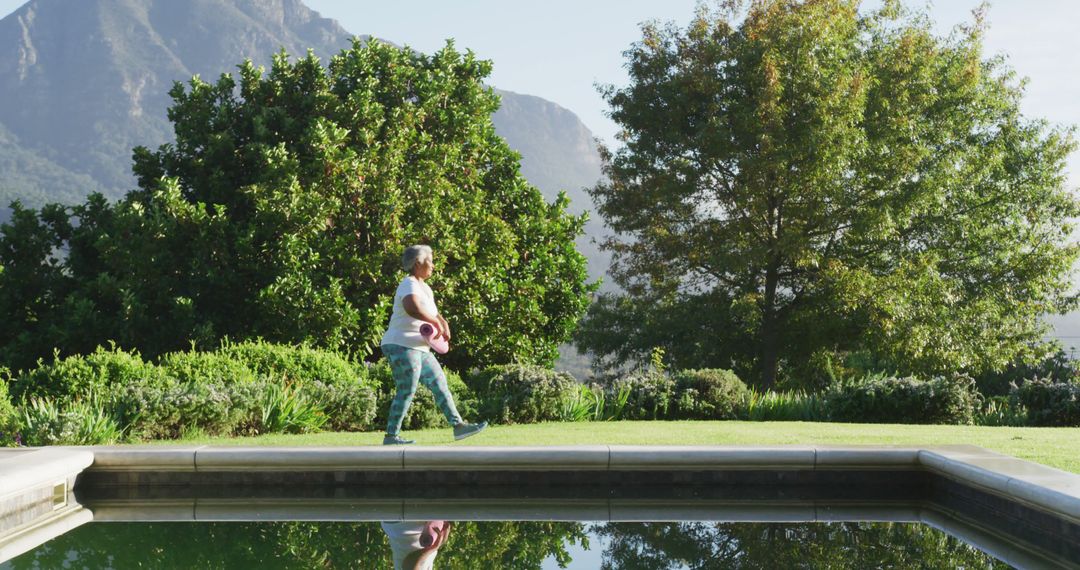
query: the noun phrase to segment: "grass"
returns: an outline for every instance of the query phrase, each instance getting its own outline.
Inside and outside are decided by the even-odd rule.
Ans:
[[[626,422],[589,422],[494,426],[478,436],[455,443],[449,428],[407,432],[402,434],[424,445],[511,446],[583,445],[911,445],[927,446],[955,444],[969,444],[1075,473],[1080,473],[1080,428],[1047,428],[929,425],[851,424],[811,422],[680,421],[676,422],[647,421]],[[221,438],[196,435],[182,440],[156,443],[264,446],[348,446],[381,445],[382,433],[373,432],[355,433],[326,432],[322,433],[290,435],[278,434],[241,438]]]

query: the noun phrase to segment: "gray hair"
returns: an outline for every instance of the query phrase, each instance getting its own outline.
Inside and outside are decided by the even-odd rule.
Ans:
[[[414,245],[405,248],[402,258],[402,266],[405,272],[411,273],[416,265],[426,260],[432,259],[433,252],[431,247],[426,245]]]

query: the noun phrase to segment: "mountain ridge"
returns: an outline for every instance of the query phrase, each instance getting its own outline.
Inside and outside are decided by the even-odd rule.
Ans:
[[[130,155],[135,146],[154,148],[173,139],[172,126],[166,116],[171,85],[198,75],[211,82],[224,72],[233,73],[244,58],[268,67],[272,55],[283,49],[296,58],[310,50],[325,61],[351,44],[352,33],[297,0],[30,0],[0,21],[0,101],[0,150],[8,155],[0,160],[0,204],[6,208],[11,199],[19,198],[33,208],[49,200],[68,204],[94,191],[116,200],[135,187]],[[551,201],[560,190],[571,198],[570,210],[577,214],[592,208],[584,189],[601,178],[600,161],[593,135],[574,113],[557,104],[534,96],[497,89],[503,103],[492,118],[497,133],[522,155],[521,173]],[[590,261],[590,276],[599,277],[606,267],[606,257],[591,243],[601,224],[594,218],[585,229],[589,234],[578,243]]]

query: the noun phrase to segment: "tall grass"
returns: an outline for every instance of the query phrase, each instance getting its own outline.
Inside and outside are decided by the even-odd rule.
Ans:
[[[742,415],[744,419],[755,421],[828,421],[828,412],[823,396],[816,394],[810,394],[802,391],[776,392],[771,390],[763,391],[751,388],[744,404]]]
[[[261,428],[264,433],[305,433],[319,431],[328,420],[320,405],[309,400],[296,385],[281,386],[276,384],[268,384],[261,406]]]
[[[609,397],[608,393],[601,387],[581,385],[572,398],[564,399],[560,416],[562,421],[574,422],[587,421],[610,421],[623,419],[626,406],[632,391],[632,387],[628,385],[620,386],[618,390]]]
[[[1018,402],[1007,397],[999,396],[986,399],[976,415],[975,424],[983,426],[1008,426],[1017,427],[1029,425],[1026,408]]]
[[[115,443],[123,439],[124,431],[118,424],[102,407],[92,400],[77,400],[63,407],[53,399],[33,397],[24,408],[19,428],[23,444],[30,446],[63,445],[94,445]]]

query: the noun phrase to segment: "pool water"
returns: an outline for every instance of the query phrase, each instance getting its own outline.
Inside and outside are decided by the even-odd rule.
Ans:
[[[447,539],[434,556],[434,568],[459,569],[725,569],[861,569],[880,568],[909,569],[992,569],[1012,567],[943,532],[924,524],[886,522],[782,523],[673,522],[464,522],[453,523]],[[0,569],[59,568],[119,569],[140,568],[228,568],[268,570],[282,568],[393,568],[392,550],[384,526],[377,522],[258,522],[170,523],[117,522],[85,524],[0,565]]]

